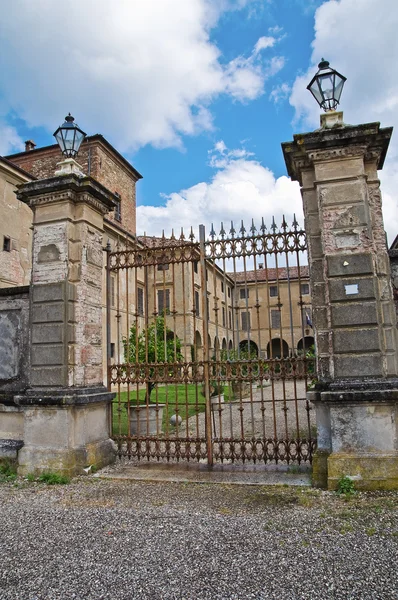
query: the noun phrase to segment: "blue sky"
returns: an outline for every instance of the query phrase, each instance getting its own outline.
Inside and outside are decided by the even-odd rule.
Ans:
[[[53,143],[52,133],[70,110],[81,127],[90,134],[101,133],[145,176],[137,185],[137,231],[157,234],[205,223],[265,217],[269,224],[274,213],[278,221],[284,212],[291,219],[294,211],[301,215],[300,189],[287,178],[280,143],[291,139],[294,133],[316,129],[319,122],[319,109],[305,88],[322,56],[348,78],[341,105],[346,122],[355,123],[380,120],[383,126],[395,125],[398,112],[397,42],[398,12],[396,0],[252,0],[68,0],[67,5],[48,0],[14,0],[0,22],[0,155],[23,149],[23,140],[33,138],[38,146]],[[391,241],[398,231],[398,145],[393,138],[385,169],[381,175],[386,226]]]

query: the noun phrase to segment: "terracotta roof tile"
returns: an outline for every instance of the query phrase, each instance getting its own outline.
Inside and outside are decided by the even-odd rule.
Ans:
[[[257,281],[258,282],[284,280],[288,280],[288,271],[286,267],[282,267],[278,268],[258,269],[244,272],[228,273],[229,277],[237,282],[247,282],[249,283]],[[289,268],[289,279],[298,279],[299,273],[298,267],[294,266]],[[309,278],[309,273],[308,266],[306,265],[300,267],[300,278]]]

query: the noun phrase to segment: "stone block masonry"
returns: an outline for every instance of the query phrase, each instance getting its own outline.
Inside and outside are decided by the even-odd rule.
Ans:
[[[102,383],[102,245],[104,216],[114,205],[115,195],[91,178],[68,175],[26,184],[19,188],[18,199],[29,204],[33,211],[33,254],[31,300],[31,365],[30,388],[14,398],[16,405],[23,409],[23,447],[18,453],[19,472],[23,474],[31,472],[57,471],[69,474],[79,473],[86,464],[95,464],[99,467],[113,461],[115,456],[113,443],[109,438],[109,407],[113,394],[107,392]]]
[[[316,407],[318,446],[313,465],[313,479],[316,486],[336,488],[341,477],[355,476],[356,487],[366,489],[398,489],[398,373],[397,326],[388,252],[382,218],[381,199],[377,170],[382,168],[392,131],[391,127],[382,130],[378,122],[350,127],[343,124],[341,112],[338,126],[328,126],[328,119],[336,120],[336,113],[323,115],[321,129],[309,134],[295,135],[293,141],[282,145],[289,175],[301,184],[309,253],[309,265],[313,307],[313,319],[317,357],[317,383],[314,390],[308,393],[308,398]]]

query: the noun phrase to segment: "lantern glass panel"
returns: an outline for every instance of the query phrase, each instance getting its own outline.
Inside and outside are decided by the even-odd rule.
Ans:
[[[322,93],[319,87],[317,78],[316,78],[310,87],[310,90],[319,104],[321,104],[323,101]]]
[[[337,102],[339,102],[344,84],[345,83],[345,79],[342,78],[337,75],[336,77],[335,75],[335,98]]]
[[[334,95],[334,74],[330,73],[319,76],[319,82],[322,92],[324,100],[331,100]]]

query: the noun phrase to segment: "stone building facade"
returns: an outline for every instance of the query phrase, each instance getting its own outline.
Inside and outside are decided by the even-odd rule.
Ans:
[[[279,268],[263,269],[261,263],[256,269],[243,272],[229,273],[214,265],[209,264],[207,278],[208,345],[211,356],[222,351],[249,347],[261,357],[292,356],[313,344],[312,330],[310,326],[310,303],[308,271],[306,267]],[[199,360],[203,353],[204,334],[201,265],[194,261],[171,269],[159,265],[111,275],[109,301],[111,347],[109,352],[111,363],[123,362],[123,340],[134,321],[140,329],[145,326],[145,317],[159,314],[166,308],[175,315],[166,317],[169,325],[180,338],[186,360],[194,356]],[[109,241],[111,249],[164,246],[165,239],[136,236],[136,183],[143,176],[102,136],[97,134],[86,138],[79,151],[78,160],[83,172],[91,176],[121,200],[115,210],[104,217],[103,248]],[[8,156],[4,162],[19,175],[11,192],[14,205],[25,215],[14,237],[19,240],[30,240],[31,214],[30,208],[16,200],[14,192],[16,184],[28,181],[27,177],[42,179],[53,177],[62,156],[56,144],[37,149],[32,141],[28,141],[24,152]],[[4,286],[29,284],[31,258],[26,250],[25,272],[12,280],[4,280]],[[107,300],[105,291],[102,299],[103,331],[106,332]],[[103,342],[104,380],[106,376],[107,350]],[[106,272],[103,268],[103,291],[106,290]],[[107,261],[104,252],[103,267]],[[4,204],[2,212],[8,210]]]
[[[29,285],[30,279],[31,265],[32,259],[31,255],[32,237],[31,233],[32,217],[32,212],[30,208],[18,201],[15,194],[16,186],[30,181],[34,178],[25,171],[9,161],[0,157],[0,268],[0,288]]]
[[[142,176],[102,135],[96,134],[85,139],[79,151],[78,162],[81,166],[84,173],[94,178],[105,187],[120,197],[120,205],[105,219],[123,227],[123,231],[134,235],[136,231],[136,183]],[[28,149],[24,152],[7,156],[7,160],[39,179],[52,178],[62,157],[58,145],[56,144],[40,148],[36,148],[30,140],[26,145]]]

